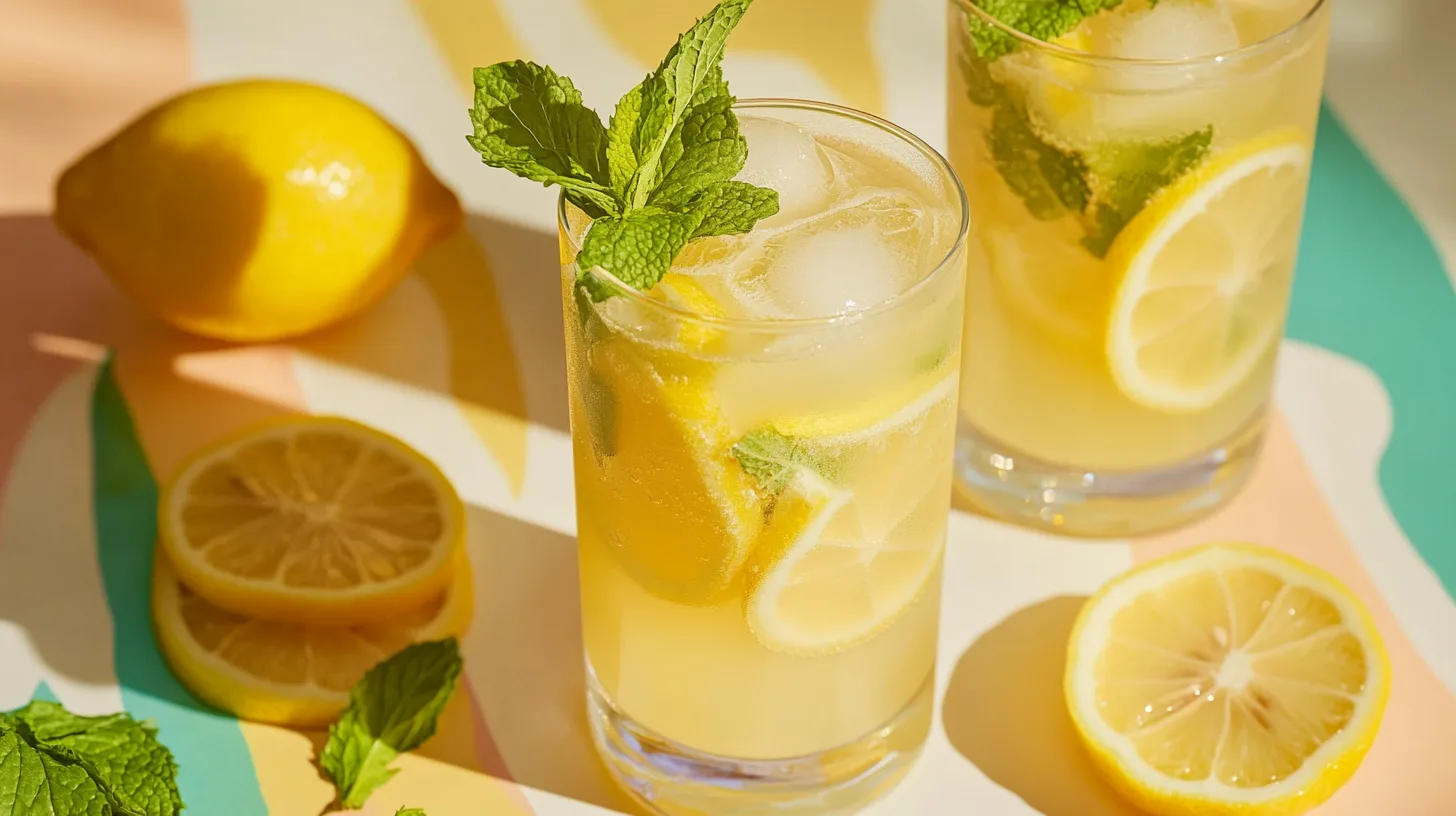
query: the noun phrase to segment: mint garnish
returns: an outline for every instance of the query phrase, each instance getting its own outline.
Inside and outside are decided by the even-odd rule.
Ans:
[[[54,702],[36,701],[16,711],[0,714],[0,813],[46,813],[55,816],[172,816],[184,808],[176,786],[177,765],[170,751],[157,740],[155,726],[138,722],[125,713],[93,717],[76,716]]]
[[[395,816],[427,816],[424,810],[419,808],[402,807],[396,812]]]
[[[349,706],[330,728],[319,765],[335,784],[338,801],[345,809],[360,809],[370,795],[398,772],[388,766],[399,754],[414,750],[434,735],[438,718],[453,693],[463,665],[456,640],[450,639],[411,645],[370,669],[351,691]]]
[[[1009,188],[1022,200],[1030,214],[1040,220],[1053,220],[1069,215],[1079,218],[1086,233],[1082,245],[1098,258],[1105,257],[1114,239],[1157,193],[1204,159],[1213,138],[1212,126],[1166,141],[1116,143],[1085,152],[1058,145],[1044,137],[1033,123],[1022,88],[996,80],[990,64],[999,54],[982,46],[978,29],[988,28],[971,17],[969,29],[963,34],[976,40],[976,49],[964,48],[960,67],[971,103],[991,110],[992,121],[986,135],[990,159]],[[1053,6],[1083,8],[1081,2],[983,0],[983,9],[997,2],[1029,7]],[[1086,6],[1095,14],[1097,0],[1086,0]]]
[[[1179,138],[1160,143],[1117,144],[1100,149],[1093,162],[1100,177],[1112,179],[1111,184],[1095,208],[1083,245],[1097,257],[1105,257],[1114,239],[1131,220],[1144,209],[1152,196],[1201,162],[1207,154],[1214,130],[1210,126]]]
[[[1120,6],[1123,0],[973,0],[976,6],[1005,25],[1044,42],[1050,42],[1076,28],[1083,20],[1100,12]],[[993,61],[1016,49],[1017,42],[1015,38],[973,16],[968,19],[977,53],[984,59]]]
[[[749,432],[730,448],[743,470],[751,476],[764,491],[772,495],[779,495],[806,470],[822,477],[832,468],[822,453],[814,450],[800,440],[784,434],[770,426]]]
[[[598,266],[633,288],[648,290],[667,273],[675,256],[693,238],[742,233],[778,210],[777,192],[731,180],[746,162],[747,148],[731,106],[735,102],[722,75],[721,60],[727,39],[753,0],[724,0],[679,38],[657,69],[618,102],[608,127],[582,101],[571,81],[529,61],[501,63],[475,70],[474,135],[468,138],[485,163],[546,184],[562,186],[567,199],[594,218],[577,259],[579,284],[594,302],[616,294],[612,287],[586,274]]]

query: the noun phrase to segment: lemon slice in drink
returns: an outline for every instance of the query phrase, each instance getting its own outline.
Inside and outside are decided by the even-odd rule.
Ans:
[[[1037,222],[1022,235],[1005,227],[989,227],[985,236],[988,259],[996,281],[1012,306],[1051,334],[1069,341],[1088,343],[1096,337],[1100,317],[1105,314],[1106,274],[1102,262],[1081,247],[1077,235],[1063,234],[1079,229],[1069,219],[1059,223]]]
[[[265,621],[238,615],[217,607],[183,584],[163,552],[158,554],[153,580],[152,611],[160,647],[177,678],[201,699],[241,718],[296,727],[314,727],[329,724],[348,703],[349,691],[368,669],[409,644],[459,635],[466,629],[473,611],[472,574],[463,553],[455,559],[453,580],[442,595],[383,624],[355,627],[323,627]]]
[[[942,454],[949,450],[953,430],[956,375],[943,376],[892,410],[860,415],[857,426],[846,419],[811,426],[822,432],[832,429],[837,432],[794,440],[805,461],[834,474],[834,484],[808,465],[794,465],[747,566],[746,618],[750,629],[768,649],[794,655],[822,655],[844,650],[870,638],[892,625],[919,597],[941,561],[950,488],[950,462]]]
[[[1290,287],[1309,162],[1308,142],[1300,132],[1280,131],[1223,152],[1168,187],[1119,234],[1109,252],[1107,267],[1119,281],[1114,289],[1106,339],[1106,353],[1114,379],[1125,396],[1147,407],[1168,412],[1194,412],[1210,407],[1238,386],[1272,351],[1280,336]]]
[[[301,417],[264,424],[205,448],[183,464],[160,498],[159,527],[162,547],[183,580],[212,603],[248,617],[334,626],[384,622],[428,602],[449,586],[451,562],[464,536],[464,507],[448,481],[430,461],[398,439],[357,423],[337,418]]]
[[[723,595],[737,575],[762,524],[763,509],[756,488],[729,452],[733,440],[712,388],[712,367],[696,363],[681,368],[675,360],[628,341],[607,340],[590,349],[592,371],[613,400],[614,453],[598,462],[578,460],[578,466],[590,468],[586,477],[599,480],[581,492],[585,511],[600,526],[614,556],[643,588],[666,600],[688,604],[711,604]]]
[[[1085,605],[1071,634],[1065,688],[1072,720],[1100,769],[1129,800],[1150,814],[1251,815],[1301,813],[1325,800],[1353,774],[1375,737],[1389,692],[1390,670],[1381,639],[1361,602],[1332,576],[1274,550],[1246,545],[1211,545],[1144,565],[1114,580]]]

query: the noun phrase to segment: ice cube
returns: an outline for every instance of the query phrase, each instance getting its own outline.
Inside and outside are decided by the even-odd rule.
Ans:
[[[1098,26],[1095,34],[1094,51],[1103,55],[1126,59],[1155,60],[1189,60],[1238,49],[1240,38],[1232,16],[1224,3],[1207,0],[1163,0],[1151,8],[1106,16],[1105,25]]]
[[[744,167],[736,176],[737,180],[774,189],[779,193],[779,213],[765,223],[783,223],[802,216],[826,204],[830,196],[833,180],[832,169],[818,144],[808,132],[791,122],[752,116],[739,116],[739,130],[748,143],[748,156]]]
[[[898,293],[907,277],[907,258],[887,243],[875,226],[869,224],[800,236],[786,244],[766,274],[765,281],[778,305],[793,317],[824,317],[855,311],[889,300]]]

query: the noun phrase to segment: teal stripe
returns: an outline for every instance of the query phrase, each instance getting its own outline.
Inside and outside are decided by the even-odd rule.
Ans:
[[[237,721],[206,709],[177,682],[162,660],[152,631],[149,604],[158,489],[137,438],[128,409],[115,381],[110,360],[100,368],[93,395],[92,414],[95,521],[99,564],[114,626],[115,669],[125,709],[136,718],[156,721],[160,739],[174,752],[180,765],[179,788],[190,813],[247,816],[267,813],[245,740]]]
[[[1379,479],[1386,501],[1412,544],[1456,599],[1456,537],[1452,536],[1451,510],[1456,509],[1456,430],[1456,295],[1435,248],[1403,201],[1351,138],[1334,114],[1326,107],[1321,118],[1302,247],[1288,328],[1289,336],[1339,353],[1371,368],[1383,382],[1393,407],[1393,434],[1379,468]]]

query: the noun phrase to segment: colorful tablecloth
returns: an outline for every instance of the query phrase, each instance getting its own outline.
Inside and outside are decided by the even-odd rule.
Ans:
[[[317,814],[332,794],[309,761],[321,737],[236,721],[201,708],[171,677],[158,656],[146,613],[156,490],[184,453],[238,425],[294,411],[349,415],[400,435],[439,462],[470,504],[469,542],[478,599],[464,682],[436,738],[372,799],[367,813],[392,814],[402,803],[453,814],[568,816],[630,808],[597,766],[585,735],[562,342],[551,191],[482,168],[464,140],[470,67],[522,55],[564,70],[600,110],[638,80],[706,0],[52,0],[3,4],[0,32],[0,710],[42,695],[83,713],[125,709],[156,721],[182,763],[180,785],[193,814]],[[1126,814],[1075,747],[1058,692],[1064,638],[1082,599],[1113,574],[1167,551],[1212,539],[1245,539],[1277,545],[1334,571],[1369,602],[1391,651],[1395,683],[1383,729],[1360,774],[1321,811],[1322,816],[1447,816],[1456,812],[1456,549],[1447,514],[1455,506],[1456,296],[1440,257],[1456,258],[1456,162],[1453,157],[1456,5],[1439,0],[1338,0],[1327,113],[1321,124],[1309,215],[1269,445],[1252,485],[1233,506],[1195,527],[1146,540],[1087,543],[1019,530],[958,511],[952,515],[935,729],[922,762],[875,814]],[[295,344],[237,348],[185,337],[134,311],[48,219],[55,171],[145,107],[194,83],[258,74],[304,78],[336,86],[374,105],[408,132],[470,210],[469,228],[427,254],[413,276],[363,317]],[[939,0],[761,0],[737,36],[725,65],[738,95],[824,98],[884,114],[939,144],[944,141],[944,9]]]

